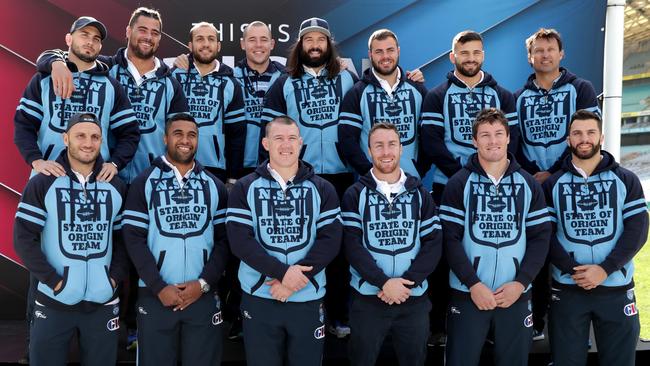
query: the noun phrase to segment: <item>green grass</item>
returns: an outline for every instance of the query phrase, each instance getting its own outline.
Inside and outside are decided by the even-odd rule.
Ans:
[[[635,286],[636,302],[640,317],[641,329],[641,338],[645,338],[650,339],[650,240],[648,240],[640,252],[636,255],[634,260],[635,268],[634,281],[635,279]]]

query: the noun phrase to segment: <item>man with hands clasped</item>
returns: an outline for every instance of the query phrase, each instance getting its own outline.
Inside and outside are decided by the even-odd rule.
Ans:
[[[530,301],[530,284],[544,263],[547,254],[551,230],[550,219],[541,187],[530,174],[526,173],[507,151],[510,136],[507,120],[503,112],[494,107],[480,111],[472,125],[473,141],[478,153],[471,155],[466,166],[451,178],[443,194],[440,212],[444,235],[445,250],[450,267],[450,285],[452,293],[447,316],[448,335],[446,351],[447,365],[477,365],[488,331],[493,333],[495,345],[495,361],[498,366],[527,364],[533,326]]]
[[[392,123],[378,122],[370,129],[368,137],[368,149],[373,165],[369,172],[346,191],[342,204],[342,216],[344,224],[344,242],[345,252],[350,264],[351,278],[350,282],[353,292],[350,319],[351,333],[349,346],[351,365],[374,365],[385,337],[390,334],[400,365],[423,365],[426,358],[426,344],[429,332],[429,312],[432,304],[426,295],[428,275],[434,270],[441,256],[441,228],[432,197],[418,178],[404,172],[400,167],[402,146],[396,126]]]

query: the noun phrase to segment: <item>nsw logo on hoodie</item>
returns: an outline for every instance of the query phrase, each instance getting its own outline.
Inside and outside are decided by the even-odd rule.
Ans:
[[[523,230],[521,231],[525,200],[524,185],[519,183],[501,181],[499,185],[495,185],[490,182],[471,182],[469,189],[469,209],[470,225],[469,232],[471,240],[481,245],[499,248],[517,244]],[[506,176],[503,180],[510,180]]]
[[[281,253],[285,255],[302,249],[310,243],[314,209],[311,189],[304,187],[292,187],[283,192],[282,188],[264,187],[254,188],[255,202],[255,213],[257,217],[257,231],[261,244],[266,250]]]
[[[211,221],[208,205],[209,201],[209,189],[206,182],[200,179],[189,179],[181,189],[176,178],[172,176],[159,179],[152,178],[151,183],[153,194],[152,202],[155,212],[156,224],[163,236],[184,238],[202,235]]]
[[[292,79],[295,101],[300,113],[300,123],[307,127],[323,129],[338,124],[340,102],[342,99],[342,86],[341,77],[339,76],[331,80],[323,77],[315,78]]]
[[[568,91],[539,95],[537,94],[524,97],[521,110],[524,114],[521,118],[522,124],[523,138],[526,144],[534,146],[547,146],[562,143],[567,135],[568,118],[571,114],[571,103]]]

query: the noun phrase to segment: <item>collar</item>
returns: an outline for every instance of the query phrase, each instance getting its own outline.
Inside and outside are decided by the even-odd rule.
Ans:
[[[267,169],[272,177],[276,180],[281,187],[282,190],[285,191],[290,183],[294,180],[295,176],[291,177],[287,182],[285,182],[281,175],[275,170],[271,167],[269,163],[267,163]]]
[[[376,72],[374,68],[371,68],[371,72],[372,72],[374,76],[378,81],[383,90],[387,93],[389,97],[392,97],[393,92],[397,89],[399,84],[400,84],[401,78],[401,72],[399,68],[400,67],[396,68],[397,72],[397,78],[395,83],[392,87],[388,81],[379,76]]]
[[[387,181],[381,180],[376,177],[373,172],[374,168],[373,167],[370,171],[372,177],[376,184],[376,189],[380,192],[387,198],[390,203],[393,199],[403,188],[407,178],[403,170],[400,167],[400,177],[398,181],[394,183],[388,183]]]
[[[196,62],[194,62],[194,64],[195,68],[200,75],[201,76],[203,77],[204,76],[218,71],[221,65],[219,61],[215,59],[215,68],[205,74],[202,74],[196,66]]]
[[[510,161],[511,160],[507,159],[507,163],[506,168],[498,178],[494,176],[493,176],[486,172],[487,177],[490,179],[495,186],[499,185],[500,182],[505,175],[505,174],[508,170],[508,168],[510,165]]]
[[[314,69],[309,67],[305,65],[303,65],[303,68],[305,72],[315,77],[323,76],[326,71],[326,69],[325,67],[321,68],[319,72],[317,73]]]
[[[71,168],[72,173],[76,176],[80,184],[84,187],[93,173],[92,171],[86,176],[83,175],[83,174],[72,169]]]
[[[128,46],[124,51],[124,56],[127,62],[127,68],[133,77],[136,83],[136,85],[140,86],[144,80],[156,77],[156,72],[161,66],[160,60],[156,57],[154,57],[154,69],[147,72],[143,75],[141,75],[134,64],[130,60],[128,57]]]
[[[563,75],[563,73],[561,70],[560,73],[558,77],[553,80],[552,84],[551,89],[553,89],[553,87],[560,79]],[[536,78],[532,80],[534,85],[539,89],[543,89],[538,83],[537,85]]]
[[[571,163],[574,168],[584,179],[588,179],[589,177],[589,175],[584,170],[573,163],[573,161],[571,161]],[[600,156],[601,161],[602,161],[603,157],[602,153]]]
[[[172,169],[179,184],[182,187],[187,180],[191,174],[195,167],[195,162],[193,162],[193,165],[191,169],[187,171],[187,172],[183,177],[181,174],[179,170],[172,164],[167,160],[165,155],[161,156],[163,162]]]
[[[458,70],[454,70],[454,76],[469,89],[471,90],[472,89],[483,82],[485,77],[485,73],[481,70],[479,71],[481,76],[480,80],[472,87],[470,87],[458,76],[457,71]]]

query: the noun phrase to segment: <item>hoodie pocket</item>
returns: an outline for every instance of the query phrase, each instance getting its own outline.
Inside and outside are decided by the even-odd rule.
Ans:
[[[61,287],[57,290],[53,290],[53,294],[56,296],[58,296],[66,287],[68,281],[69,271],[69,266],[64,266],[64,269],[62,277]]]
[[[159,255],[158,260],[156,264],[158,271],[160,271],[163,265],[164,260],[165,258],[166,252],[165,250],[161,250]]]

